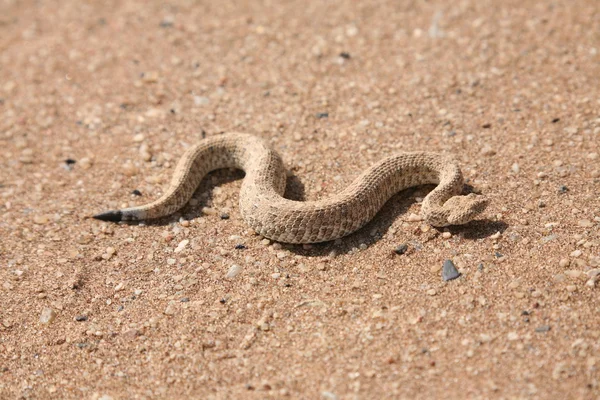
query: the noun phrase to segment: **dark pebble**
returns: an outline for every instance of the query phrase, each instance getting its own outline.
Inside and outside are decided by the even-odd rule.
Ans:
[[[491,128],[491,123],[486,123],[482,125],[482,128],[487,129]]]
[[[226,303],[226,299],[224,298],[223,298],[218,301],[222,304],[225,304]]]
[[[543,325],[536,328],[535,327],[535,332],[537,332],[542,333],[547,332],[551,330],[551,327],[548,325]]]
[[[243,250],[248,248],[243,244],[237,244],[235,247],[236,250]]]
[[[552,121],[552,123],[556,123],[560,121],[560,118],[554,118]]]
[[[563,194],[569,191],[568,187],[564,185],[560,185],[558,189],[558,192],[562,194]]]
[[[189,298],[187,297],[182,298],[180,301],[183,302],[189,302]]]
[[[130,193],[133,195],[138,196],[142,196],[142,195],[141,191],[140,191],[136,189],[135,189]]]
[[[117,309],[118,313],[119,312],[124,310],[124,306],[122,305],[120,305]]]
[[[502,256],[504,255],[498,252],[495,252],[495,257],[498,258],[504,257]]]
[[[442,273],[442,277],[444,281],[447,281],[455,279],[459,277],[461,273],[457,270],[455,266],[451,260],[445,260],[443,264]]]
[[[316,118],[320,119],[324,118],[328,118],[329,114],[326,112],[316,113]]]
[[[484,264],[483,263],[479,263],[478,265],[478,269],[479,271],[483,271],[484,267]]]
[[[399,255],[401,255],[405,254],[408,249],[408,245],[406,244],[399,244],[394,250],[395,253]]]
[[[75,317],[75,320],[79,322],[83,322],[88,320],[88,317],[85,315],[79,315]]]
[[[351,55],[347,52],[342,52],[338,55],[341,57],[345,59],[350,59],[351,57]]]
[[[229,214],[225,213],[224,213],[220,215],[220,218],[223,220],[228,220],[230,218]]]
[[[530,312],[526,310],[523,310],[521,313],[521,315],[525,316],[529,316],[530,314]]]
[[[163,28],[169,28],[173,26],[173,22],[172,21],[164,20],[160,22],[160,27]]]
[[[68,158],[67,160],[66,158],[65,162],[64,160],[65,164],[70,165],[72,165],[76,163],[76,160]]]

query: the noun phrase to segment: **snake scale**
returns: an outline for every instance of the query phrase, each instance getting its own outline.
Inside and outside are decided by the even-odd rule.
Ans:
[[[228,133],[202,140],[184,153],[177,165],[170,185],[164,194],[156,200],[145,205],[105,212],[95,215],[96,219],[107,221],[133,221],[148,220],[166,216],[181,208],[188,202],[206,174],[213,170],[230,167],[242,169],[245,173],[239,196],[240,211],[244,219],[258,234],[273,240],[288,243],[315,243],[333,240],[347,235],[359,229],[371,220],[389,198],[403,189],[425,184],[437,185],[423,200],[421,209],[424,220],[435,227],[465,224],[480,215],[489,203],[485,197],[474,194],[462,195],[463,179],[460,168],[451,157],[433,152],[404,152],[385,158],[366,170],[341,192],[326,198],[314,201],[294,201],[283,197],[287,177],[281,158],[263,139],[245,133]]]

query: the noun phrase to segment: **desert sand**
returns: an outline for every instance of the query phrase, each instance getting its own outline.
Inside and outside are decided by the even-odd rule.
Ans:
[[[412,1],[173,1],[0,1],[0,399],[397,399],[465,398],[599,399],[600,393],[600,3],[595,0],[551,1],[510,0]],[[437,230],[419,220],[420,202],[431,186],[397,193],[366,228],[334,242],[309,246],[274,243],[253,233],[242,220],[237,204],[243,172],[219,170],[205,179],[188,206],[168,218],[141,224],[112,224],[88,218],[100,211],[150,202],[162,193],[183,150],[203,138],[231,131],[248,132],[268,140],[290,170],[288,197],[309,200],[337,193],[374,162],[400,151],[436,151],[454,155],[461,166],[469,189],[491,200],[483,218],[463,226]],[[442,264],[451,259],[461,274],[456,280],[442,280]]]

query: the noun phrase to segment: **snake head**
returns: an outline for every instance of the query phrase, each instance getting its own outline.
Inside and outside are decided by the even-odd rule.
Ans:
[[[461,225],[470,222],[483,212],[489,203],[489,200],[483,196],[477,195],[472,193],[465,196],[456,196],[452,197],[445,202],[443,206],[444,214],[446,214],[448,225]]]

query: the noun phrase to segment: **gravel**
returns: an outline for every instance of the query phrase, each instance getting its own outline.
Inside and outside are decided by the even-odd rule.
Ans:
[[[445,282],[446,281],[452,280],[457,278],[461,275],[460,273],[456,268],[454,264],[451,260],[448,259],[443,262],[442,273],[442,278]]]

